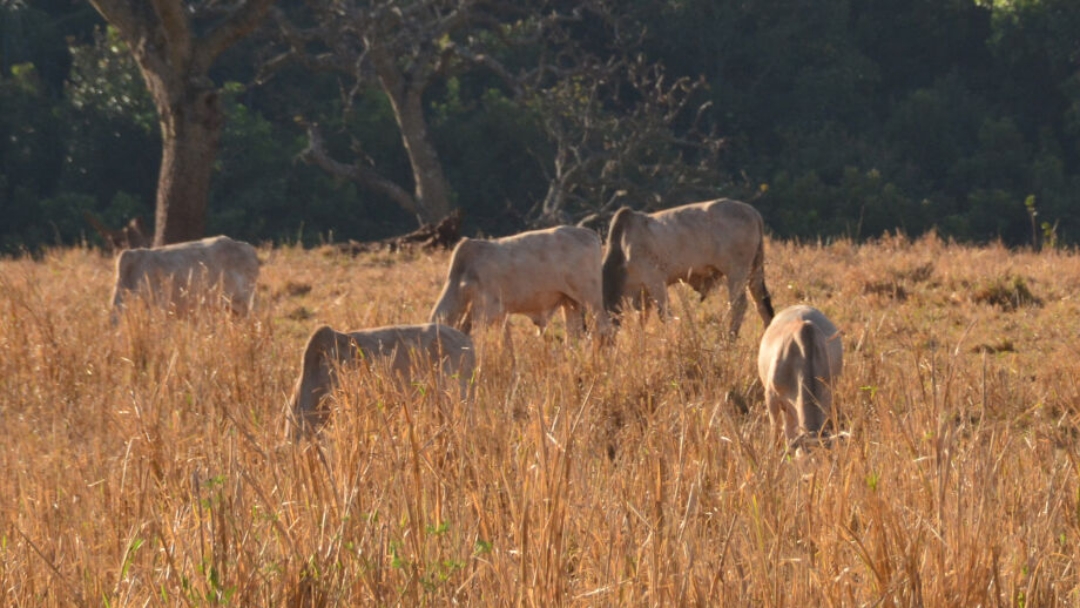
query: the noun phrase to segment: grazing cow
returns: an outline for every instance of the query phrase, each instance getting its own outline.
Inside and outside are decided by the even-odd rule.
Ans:
[[[837,327],[820,311],[807,305],[795,305],[782,310],[769,325],[762,339],[758,359],[759,374],[765,391],[765,397],[774,434],[778,434],[782,415],[784,427],[783,432],[789,445],[798,448],[806,439],[815,440],[819,438],[831,413],[833,384],[842,372],[843,362],[843,347]]]
[[[738,201],[721,199],[713,201],[690,204],[650,214],[635,211],[624,207],[615,214],[610,225],[606,252],[602,269],[605,307],[617,320],[624,298],[632,298],[638,309],[644,309],[654,300],[662,319],[668,312],[666,286],[680,281],[686,282],[704,298],[713,285],[722,277],[726,278],[729,295],[729,332],[732,338],[737,336],[746,308],[746,287],[750,292],[766,327],[775,313],[764,280],[764,251],[763,220],[755,208]]]
[[[259,267],[255,248],[247,243],[233,240],[223,235],[195,241],[175,244],[153,249],[140,248],[123,250],[116,258],[116,281],[112,299],[112,324],[116,324],[128,292],[140,293],[159,306],[174,306],[179,310],[185,310],[201,303],[218,288],[224,304],[234,312],[247,313],[252,307]]]
[[[320,401],[334,388],[336,370],[355,360],[363,360],[370,365],[385,364],[401,382],[408,384],[415,373],[425,369],[437,369],[446,377],[456,376],[460,387],[461,399],[467,399],[476,361],[475,352],[470,337],[453,328],[437,324],[389,326],[345,333],[338,332],[324,325],[316,329],[309,338],[302,357],[301,371],[290,400],[296,438],[308,431],[313,431],[324,422],[327,414],[320,409]]]
[[[602,336],[610,333],[610,322],[603,306],[601,272],[601,242],[596,233],[589,229],[567,226],[533,231],[493,240],[463,239],[454,249],[445,286],[430,316],[430,322],[445,322],[469,333],[474,325],[501,322],[510,314],[525,314],[542,330],[555,309],[563,307],[568,336],[579,334],[585,326],[585,311],[589,309],[595,316],[599,332]]]

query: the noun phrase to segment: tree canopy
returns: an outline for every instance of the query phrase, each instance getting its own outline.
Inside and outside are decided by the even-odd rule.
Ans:
[[[894,230],[914,235],[930,230],[964,241],[1002,240],[1011,245],[1076,243],[1080,235],[1080,45],[1080,3],[1063,0],[769,1],[591,2],[463,0],[355,0],[332,2],[278,1],[273,15],[246,37],[202,50],[215,58],[207,70],[225,118],[209,184],[205,231],[251,240],[377,239],[410,230],[454,207],[463,210],[466,231],[496,235],[546,223],[604,217],[620,205],[654,209],[722,195],[747,200],[759,208],[776,237],[869,239]],[[109,27],[88,4],[45,0],[0,4],[0,218],[0,252],[75,241],[92,233],[83,218],[87,211],[115,228],[137,215],[154,218],[162,145],[158,112],[121,28]],[[410,134],[419,123],[438,174],[423,184]],[[220,22],[209,14],[192,32],[202,36]]]

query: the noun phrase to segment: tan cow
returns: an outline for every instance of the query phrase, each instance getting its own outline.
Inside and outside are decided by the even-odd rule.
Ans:
[[[160,306],[173,306],[178,310],[186,310],[203,303],[208,303],[207,297],[220,297],[223,304],[234,312],[247,313],[252,307],[259,270],[259,263],[255,248],[251,245],[223,235],[151,249],[141,248],[124,250],[116,258],[116,280],[112,298],[112,324],[116,324],[128,293],[133,292],[148,298],[153,303]]]
[[[705,297],[713,285],[722,278],[726,278],[729,298],[729,334],[737,337],[746,309],[746,288],[750,291],[760,316],[767,327],[774,314],[771,299],[764,281],[763,219],[754,208],[739,201],[722,199],[681,206],[650,214],[623,208],[616,213],[610,224],[607,247],[602,269],[605,308],[614,315],[619,314],[624,298],[632,298],[639,309],[645,309],[654,300],[662,319],[668,315],[666,286],[681,281],[685,282]]]
[[[555,309],[563,307],[568,337],[580,334],[585,325],[585,311],[591,311],[595,316],[600,335],[610,334],[610,322],[603,306],[601,271],[601,242],[596,233],[586,228],[560,226],[554,228],[532,231],[493,240],[463,239],[454,250],[444,288],[430,316],[430,322],[445,322],[468,333],[476,325],[502,322],[509,314],[525,314],[542,330]]]
[[[843,350],[840,334],[835,326],[821,311],[807,305],[796,305],[784,309],[774,318],[762,338],[758,360],[759,374],[765,390],[765,397],[774,434],[778,434],[782,416],[784,425],[783,432],[789,446],[797,448],[806,440],[815,440],[820,437],[832,412],[832,388],[843,369]]]
[[[316,329],[309,338],[304,350],[300,373],[290,400],[290,405],[296,437],[316,429],[325,421],[327,413],[320,408],[320,402],[335,387],[337,370],[356,360],[363,360],[370,366],[386,365],[399,381],[407,385],[416,373],[425,370],[438,370],[444,378],[457,377],[461,399],[467,399],[476,363],[476,357],[472,341],[468,336],[453,328],[437,324],[389,326],[343,333],[324,325]]]

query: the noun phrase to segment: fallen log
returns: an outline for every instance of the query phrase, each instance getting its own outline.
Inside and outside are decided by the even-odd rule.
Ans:
[[[442,249],[451,249],[461,238],[461,228],[462,214],[461,210],[457,209],[437,223],[423,225],[418,229],[406,234],[375,241],[359,242],[351,239],[347,242],[336,245],[338,251],[352,255],[374,252],[394,252],[417,248],[427,251]]]

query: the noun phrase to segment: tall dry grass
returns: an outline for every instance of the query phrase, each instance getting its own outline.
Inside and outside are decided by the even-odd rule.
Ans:
[[[448,256],[342,256],[324,250],[266,249],[256,314],[244,320],[207,313],[183,320],[134,306],[115,330],[107,323],[112,261],[84,249],[50,251],[42,260],[0,260],[0,605],[474,605],[1043,606],[1080,604],[1079,357],[1080,257],[1065,252],[1015,253],[999,247],[967,248],[929,237],[912,243],[898,237],[867,246],[768,244],[767,280],[779,307],[806,301],[826,311],[843,330],[847,365],[835,398],[848,441],[798,460],[787,457],[772,437],[756,377],[756,342],[764,328],[750,315],[736,344],[724,344],[722,293],[702,302],[681,287],[672,298],[678,321],[625,324],[612,347],[562,343],[559,326],[542,338],[523,325],[515,326],[512,359],[497,330],[476,335],[481,357],[473,405],[431,389],[431,382],[401,388],[374,374],[350,374],[332,397],[333,417],[319,442],[290,443],[283,409],[307,334],[320,321],[342,329],[424,320],[438,293]]]

